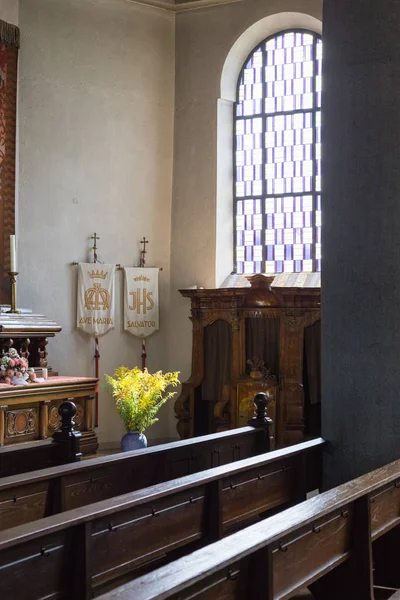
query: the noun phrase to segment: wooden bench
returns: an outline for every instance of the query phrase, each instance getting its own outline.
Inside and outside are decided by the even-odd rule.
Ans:
[[[251,522],[263,515],[300,501],[307,496],[305,471],[308,453],[321,450],[324,441],[321,438],[177,479],[11,529],[0,533],[1,600],[56,598],[87,599],[104,585],[115,584],[124,576],[152,568],[183,553],[218,539],[230,532]],[[22,580],[29,583],[29,596],[15,593]]]
[[[227,432],[174,442],[136,451],[116,454],[61,466],[22,474],[0,479],[0,530],[36,520],[57,513],[75,508],[172,479],[260,454],[269,449],[264,430],[245,427]]]
[[[288,600],[305,586],[309,586],[315,600],[380,600],[385,598],[400,599],[400,577],[399,560],[400,538],[400,459],[384,467],[322,494],[171,563],[101,596],[101,600],[187,600],[195,598],[199,600]]]

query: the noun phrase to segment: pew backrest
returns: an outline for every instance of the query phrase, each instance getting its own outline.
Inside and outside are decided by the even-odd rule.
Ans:
[[[245,426],[239,429],[161,445],[145,449],[90,459],[80,462],[17,475],[0,479],[0,530],[86,505],[161,482],[191,474],[263,453],[264,431]],[[8,449],[0,449],[0,454]]]
[[[76,598],[90,598],[93,591],[141,568],[146,569],[174,556],[177,551],[210,543],[269,512],[291,505],[305,498],[307,489],[306,482],[307,455],[323,448],[324,440],[320,438],[314,440],[173,480],[14,528],[0,533],[0,563],[2,567],[2,580],[7,580],[7,590],[15,589],[19,565],[23,565],[25,579],[29,577],[31,591],[39,585],[34,576],[35,570],[43,565],[43,570],[51,569],[52,576],[46,585],[41,581],[39,590],[31,598],[56,597],[64,588]],[[65,584],[64,572],[77,577]],[[15,597],[3,593],[2,600]]]
[[[369,600],[373,598],[372,583],[372,542],[400,525],[400,459],[375,471],[315,497],[171,563],[101,596],[101,600],[163,600],[170,598],[185,600],[189,598],[233,600],[237,598],[275,600],[286,600],[307,584],[320,585],[320,597],[328,600],[332,598]]]

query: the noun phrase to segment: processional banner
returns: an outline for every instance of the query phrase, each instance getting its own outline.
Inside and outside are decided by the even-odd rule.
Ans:
[[[107,265],[96,263],[79,263],[78,268],[78,287],[77,310],[77,326],[85,332],[93,337],[99,337],[107,333],[114,328],[115,314],[115,296],[114,291],[115,265]]]
[[[151,267],[139,268],[125,268],[124,313],[124,329],[136,336],[142,338],[146,338],[159,329],[159,304],[158,279],[159,269]]]

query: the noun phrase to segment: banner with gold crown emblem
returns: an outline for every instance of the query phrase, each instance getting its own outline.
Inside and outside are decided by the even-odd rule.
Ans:
[[[79,263],[78,270],[77,324],[77,326],[85,332],[93,337],[98,337],[104,335],[114,328],[115,314],[114,282],[115,276],[115,265],[107,265],[96,263]]]
[[[147,267],[138,267],[134,268],[125,268],[124,313],[124,329],[136,336],[142,338],[146,338],[159,329],[159,305],[158,282],[159,268]]]

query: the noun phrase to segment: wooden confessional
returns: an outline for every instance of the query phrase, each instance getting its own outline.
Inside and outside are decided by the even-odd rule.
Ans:
[[[256,275],[248,278],[241,287],[227,287],[216,289],[186,289],[179,292],[191,301],[191,319],[193,324],[192,373],[190,379],[183,384],[182,392],[175,404],[178,433],[184,438],[225,430],[245,425],[254,412],[253,401],[255,393],[262,391],[268,392],[271,398],[268,413],[275,423],[275,438],[277,447],[301,442],[307,436],[319,434],[320,424],[320,287],[318,274],[295,274],[288,276],[268,277],[264,275]],[[277,287],[283,280],[286,287]]]

